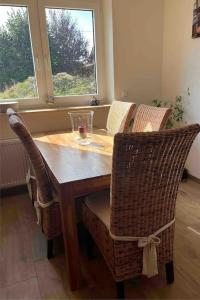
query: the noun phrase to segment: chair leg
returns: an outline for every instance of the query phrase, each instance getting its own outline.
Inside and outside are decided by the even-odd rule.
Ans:
[[[122,281],[123,282],[118,282],[116,283],[117,295],[117,299],[125,299],[125,293],[124,286],[124,282]]]
[[[173,261],[171,261],[165,265],[166,271],[166,276],[167,282],[168,284],[172,284],[174,281],[174,270]]]
[[[47,240],[47,258],[49,259],[53,258],[53,240]]]

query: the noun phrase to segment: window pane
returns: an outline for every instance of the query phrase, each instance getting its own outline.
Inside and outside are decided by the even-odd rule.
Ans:
[[[95,49],[93,22],[93,11],[61,9],[56,9],[46,8],[46,15],[48,31],[49,44],[51,59],[53,82],[54,96],[78,95],[93,94],[97,94],[96,73]]]
[[[32,54],[32,48],[30,38],[28,12],[26,7],[6,6],[0,5],[0,100],[3,99],[31,98],[37,96],[37,92],[36,81],[34,71],[33,59]]]

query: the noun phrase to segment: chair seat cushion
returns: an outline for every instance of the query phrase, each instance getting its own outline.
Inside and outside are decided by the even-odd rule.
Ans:
[[[93,194],[86,198],[85,203],[85,204],[96,216],[96,217],[100,219],[109,230],[110,226],[110,212],[111,214],[110,205],[110,190],[104,190],[104,191],[96,193]]]

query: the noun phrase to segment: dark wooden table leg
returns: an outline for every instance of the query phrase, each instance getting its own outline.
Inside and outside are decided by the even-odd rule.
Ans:
[[[81,286],[82,280],[80,262],[79,244],[78,241],[77,228],[75,212],[75,200],[72,191],[72,187],[69,183],[68,185],[60,186],[61,215],[62,221],[63,237],[64,241],[65,253],[68,268],[70,284],[70,287],[72,291],[79,289]]]

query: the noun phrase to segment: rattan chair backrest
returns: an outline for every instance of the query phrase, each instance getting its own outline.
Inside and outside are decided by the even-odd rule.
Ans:
[[[200,125],[196,124],[176,129],[147,133],[135,133],[125,134],[119,133],[115,135],[114,142],[114,146],[111,187],[111,232],[118,236],[148,236],[169,222],[174,219],[177,193],[186,160],[192,144],[200,129]]]
[[[136,105],[137,104],[133,103],[118,101],[113,101],[108,115],[107,123],[106,127],[109,133],[114,135],[115,134],[119,132],[127,132],[129,131],[129,127],[133,114],[134,111],[136,107]]]
[[[49,178],[47,172],[44,162],[38,148],[37,147],[30,133],[24,124],[21,118],[15,113],[11,114],[11,112],[9,109],[8,114],[8,118],[11,129],[13,130],[18,137],[25,148],[33,168],[35,175],[37,183],[37,185],[40,195],[40,201],[44,203],[45,203],[49,202],[52,198],[52,191]]]
[[[132,129],[132,132],[146,132],[159,131],[165,129],[166,124],[170,115],[171,115],[172,111],[170,108],[165,108],[149,106],[147,105],[141,104],[138,108],[135,117]]]

